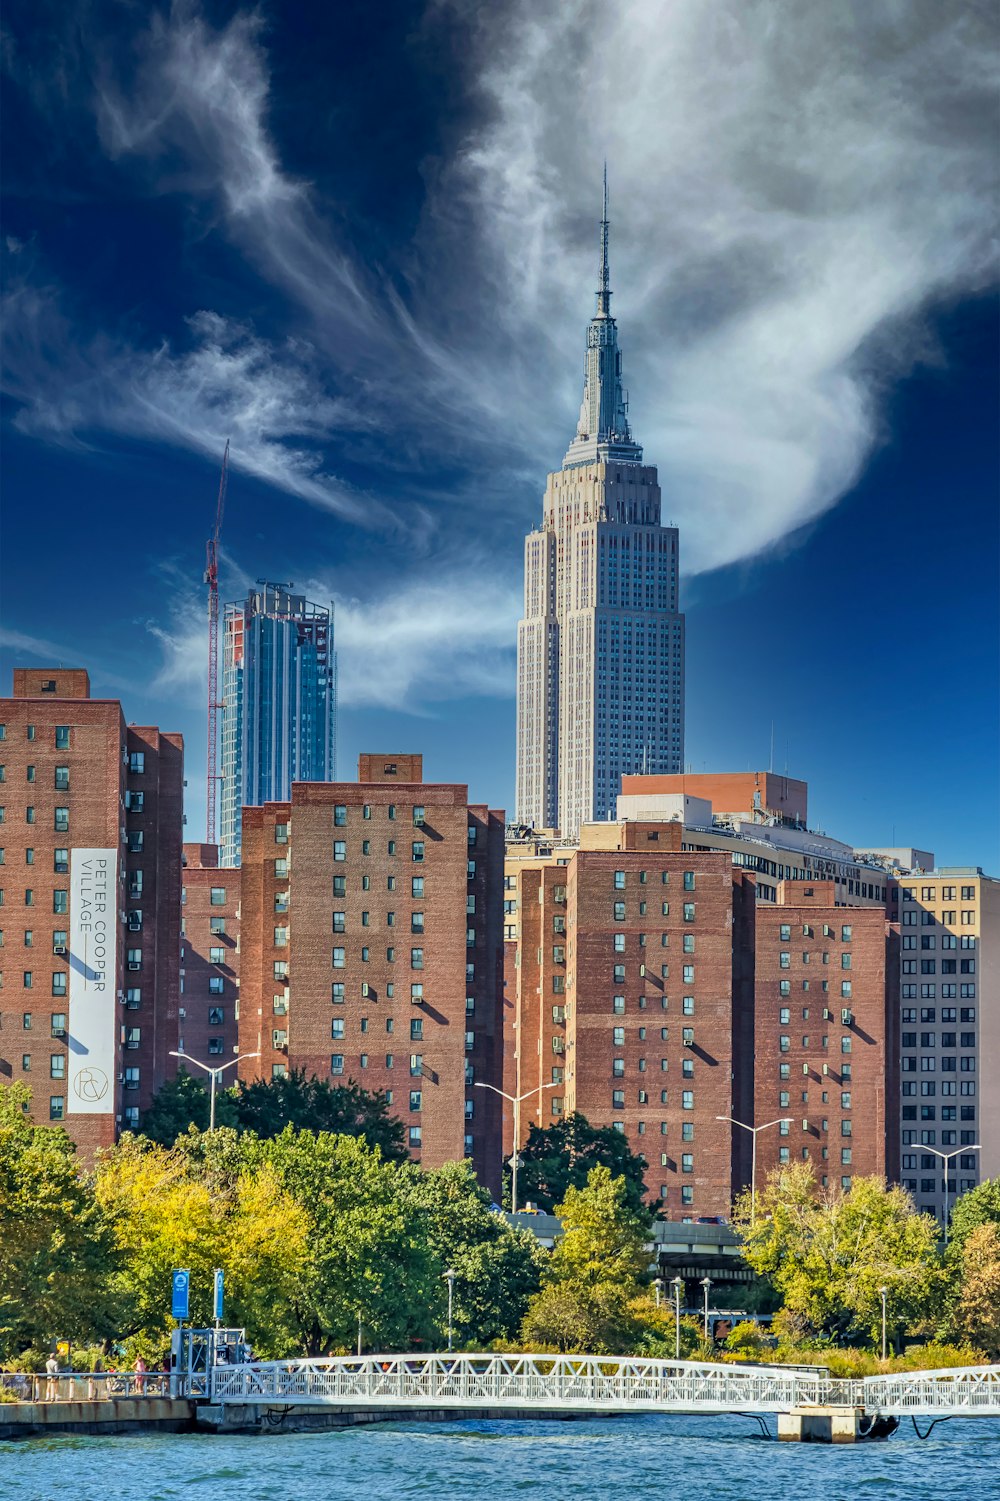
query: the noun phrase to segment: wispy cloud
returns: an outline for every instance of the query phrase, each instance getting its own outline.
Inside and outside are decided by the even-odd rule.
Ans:
[[[433,170],[419,236],[384,273],[365,266],[333,206],[285,169],[269,128],[269,64],[257,18],[243,14],[214,30],[191,3],[151,20],[129,80],[104,73],[96,102],[106,151],[148,191],[173,191],[207,206],[217,230],[285,299],[291,335],[280,342],[209,312],[193,313],[187,344],[82,349],[54,304],[23,279],[8,308],[8,364],[24,427],[44,437],[126,432],[217,454],[220,432],[234,436],[234,461],[274,485],[353,520],[392,527],[397,516],[339,479],[330,440],[423,501],[408,523],[423,528],[443,505],[468,537],[517,530],[536,515],[526,481],[558,463],[575,418],[583,325],[589,313],[601,158],[611,164],[614,286],[635,430],[660,471],[667,514],[683,527],[682,560],[688,572],[755,555],[831,507],[854,481],[879,437],[884,391],[920,357],[927,309],[984,285],[994,272],[996,46],[992,13],[976,4],[916,0],[902,7],[789,6],[777,0],[625,0],[611,8],[594,0],[484,7],[467,0],[439,0],[428,25],[463,24],[470,87],[482,103],[480,120]],[[443,452],[455,477],[442,495],[439,468]]]
[[[470,697],[510,697],[513,692],[513,636],[520,598],[514,584],[496,580],[470,591],[464,574],[443,574],[436,567],[427,580],[415,576],[400,588],[383,589],[363,595],[347,590],[339,577],[304,578],[300,587],[317,604],[334,603],[335,638],[340,666],[338,702],[347,709],[381,708],[419,716],[434,714],[439,706]],[[190,589],[172,589],[169,616],[143,622],[160,651],[160,662],[149,686],[153,696],[181,707],[192,708],[205,703],[208,630],[205,600]]]

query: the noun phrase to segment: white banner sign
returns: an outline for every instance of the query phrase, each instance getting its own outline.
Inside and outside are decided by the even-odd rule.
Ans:
[[[117,849],[72,849],[71,856],[69,955],[69,1084],[66,1111],[81,1114],[112,1114],[115,1108],[116,1010],[116,953],[118,924]]]

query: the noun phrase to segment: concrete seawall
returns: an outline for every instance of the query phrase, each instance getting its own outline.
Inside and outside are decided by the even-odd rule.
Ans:
[[[62,1432],[103,1435],[148,1431],[184,1431],[194,1429],[195,1404],[187,1400],[150,1397],[139,1399],[118,1399],[87,1401],[0,1403],[0,1440],[31,1438]]]

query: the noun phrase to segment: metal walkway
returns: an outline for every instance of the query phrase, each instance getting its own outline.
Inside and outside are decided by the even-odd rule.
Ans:
[[[208,1398],[214,1403],[361,1408],[534,1409],[551,1413],[783,1413],[804,1405],[863,1407],[869,1413],[889,1416],[1000,1417],[1000,1366],[972,1367],[844,1380],[788,1369],[652,1359],[583,1356],[438,1354],[414,1355],[386,1354],[213,1367]]]

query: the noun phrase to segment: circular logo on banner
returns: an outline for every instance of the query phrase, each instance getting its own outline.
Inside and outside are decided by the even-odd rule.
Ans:
[[[74,1077],[73,1084],[74,1091],[80,1099],[89,1102],[97,1102],[107,1094],[109,1086],[108,1076],[99,1068],[92,1066],[87,1066],[77,1071]]]
[[[177,1291],[182,1291],[186,1288],[188,1277],[187,1271],[178,1271],[174,1273],[173,1280],[174,1289]]]

